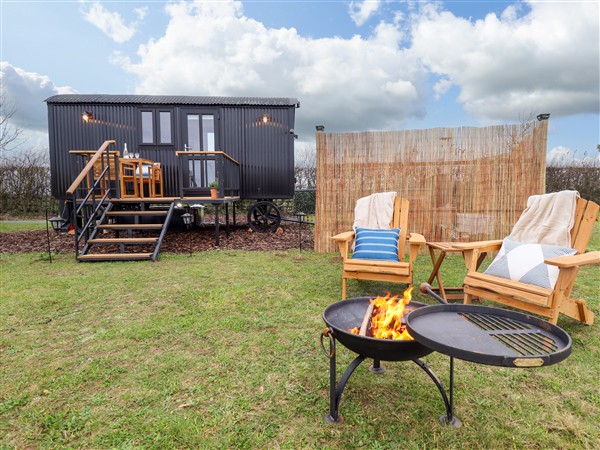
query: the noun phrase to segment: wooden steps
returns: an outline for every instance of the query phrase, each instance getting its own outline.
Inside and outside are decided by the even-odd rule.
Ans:
[[[86,241],[81,251],[77,256],[77,261],[118,261],[141,260],[156,260],[159,251],[175,207],[173,202],[168,210],[143,210],[125,209],[130,208],[131,203],[121,206],[119,202],[111,202],[103,213],[91,235]],[[102,246],[104,250],[100,252],[93,251],[95,246]],[[141,245],[150,247],[136,251],[132,249]],[[151,234],[139,236],[139,232]],[[115,248],[106,247],[111,245]]]

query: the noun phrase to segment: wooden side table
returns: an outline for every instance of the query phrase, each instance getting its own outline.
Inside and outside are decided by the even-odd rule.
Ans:
[[[427,244],[433,265],[433,269],[427,282],[428,284],[432,285],[432,290],[439,292],[440,296],[446,300],[462,300],[464,297],[464,291],[462,286],[458,287],[445,287],[440,274],[440,269],[447,253],[456,252],[462,253],[461,249],[455,247],[453,242],[427,242]],[[437,287],[433,287],[432,283],[435,278],[437,281]],[[436,251],[439,251],[439,255],[436,255]]]
[[[439,292],[440,296],[446,300],[463,300],[464,296],[464,290],[462,286],[458,287],[444,287],[441,277],[440,272],[439,272],[447,253],[456,252],[464,253],[462,249],[456,247],[453,242],[427,242],[427,244],[433,265],[433,269],[427,282],[430,286],[435,278],[437,281],[437,287],[432,286],[432,290]],[[481,253],[477,261],[475,270],[478,269],[488,253]],[[439,255],[436,256],[436,251],[440,251]],[[473,300],[477,300],[475,297]]]

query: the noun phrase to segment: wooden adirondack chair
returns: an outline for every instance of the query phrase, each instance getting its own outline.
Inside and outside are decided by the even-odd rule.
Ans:
[[[394,200],[394,207],[392,219],[389,228],[400,228],[400,232],[398,244],[398,256],[399,262],[363,259],[351,259],[350,254],[351,245],[355,238],[355,231],[350,231],[341,233],[330,238],[338,243],[339,248],[343,261],[342,290],[342,299],[346,299],[347,293],[347,278],[362,280],[368,280],[405,283],[412,285],[413,281],[413,264],[419,251],[419,247],[427,242],[422,235],[414,233],[408,233],[408,220],[409,200],[396,196]],[[408,261],[405,255],[408,243]]]
[[[571,231],[571,247],[577,250],[577,254],[546,259],[544,263],[559,267],[559,276],[553,289],[548,289],[507,279],[476,272],[476,266],[478,258],[488,252],[499,250],[502,244],[502,240],[467,243],[454,243],[463,250],[468,270],[464,283],[464,304],[470,304],[474,296],[486,299],[546,317],[552,323],[556,325],[560,312],[589,325],[594,322],[594,314],[587,306],[585,301],[571,298],[570,296],[580,267],[591,264],[600,264],[600,251],[585,253],[586,247],[591,237],[595,223],[598,219],[599,204],[578,197],[576,207],[574,225]]]

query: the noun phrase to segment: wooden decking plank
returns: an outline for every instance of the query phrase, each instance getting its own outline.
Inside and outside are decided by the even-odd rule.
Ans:
[[[99,229],[125,230],[132,229],[140,229],[155,230],[162,229],[163,224],[103,224],[98,226]]]
[[[79,255],[77,260],[94,260],[98,261],[103,260],[107,261],[116,260],[143,260],[152,258],[152,253],[106,253],[102,254],[93,254]]]
[[[99,238],[91,239],[87,242],[97,244],[153,244],[158,241],[158,237],[153,237],[149,238]]]
[[[135,215],[144,216],[165,216],[168,211],[164,210],[155,210],[157,211],[150,210],[150,211],[147,210],[143,211],[111,211],[106,213],[106,215],[113,216],[137,216]]]

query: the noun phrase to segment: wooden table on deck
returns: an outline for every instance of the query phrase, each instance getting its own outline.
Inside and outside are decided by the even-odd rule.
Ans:
[[[148,172],[147,177],[149,181],[149,188],[148,197],[154,198],[153,189],[152,171],[154,166],[154,161],[141,158],[120,158],[120,172],[121,194],[122,198],[131,197],[144,198],[144,175],[143,171],[144,166],[148,166]],[[126,194],[125,183],[129,181],[134,182],[134,194],[130,195]],[[133,171],[133,175],[125,175],[125,166],[131,166],[131,170]],[[134,178],[130,180],[126,179]]]

